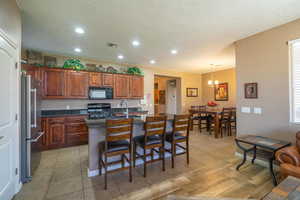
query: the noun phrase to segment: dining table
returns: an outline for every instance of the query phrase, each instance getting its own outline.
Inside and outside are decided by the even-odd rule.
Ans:
[[[222,108],[216,107],[208,107],[205,109],[190,109],[189,112],[190,114],[194,115],[196,114],[201,115],[205,114],[207,116],[211,116],[213,118],[215,126],[214,127],[214,136],[215,138],[219,138],[221,136],[220,131],[220,117],[222,113]]]

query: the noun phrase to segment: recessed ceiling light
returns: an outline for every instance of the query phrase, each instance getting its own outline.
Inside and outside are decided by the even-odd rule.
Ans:
[[[79,34],[84,34],[85,32],[83,28],[77,27],[76,29],[75,27],[75,32]]]
[[[174,50],[171,50],[171,54],[173,54],[174,55],[178,53],[178,51],[176,49],[172,49]]]
[[[75,48],[74,51],[80,53],[82,50],[79,48]]]
[[[118,59],[123,59],[124,57],[124,56],[120,54],[119,56],[118,54]]]
[[[137,40],[133,40],[135,41],[132,41],[132,45],[135,46],[139,46],[140,44],[141,43]]]
[[[157,62],[154,60],[150,60],[150,64],[155,64]]]

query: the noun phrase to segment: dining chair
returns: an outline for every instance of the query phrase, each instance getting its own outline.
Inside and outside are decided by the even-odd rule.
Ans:
[[[171,153],[172,163],[172,168],[174,168],[174,161],[175,157],[182,154],[186,154],[187,165],[188,163],[189,165],[189,135],[191,119],[191,115],[175,115],[174,117],[173,128],[172,132],[167,133],[166,136],[166,141],[170,143],[171,145],[170,149],[166,149],[167,152]],[[177,153],[176,148],[177,150],[177,147],[182,150],[183,150],[183,152]],[[185,142],[185,146],[180,145]]]
[[[130,117],[129,119],[122,119],[106,120],[106,132],[105,141],[100,144],[100,175],[102,175],[102,167],[104,167],[105,173],[105,184],[104,188],[107,189],[107,174],[116,171],[122,170],[129,169],[129,181],[132,182],[132,153],[131,149],[132,145],[132,135],[133,121]],[[121,167],[117,169],[108,171],[108,166],[114,164],[118,164],[116,163],[121,163]],[[107,162],[109,157],[114,157],[116,156],[120,156],[120,160],[115,161],[111,162]],[[125,161],[129,164],[125,168]]]
[[[232,136],[232,130],[234,130],[236,135],[236,125],[237,125],[236,118],[236,108],[234,107],[232,107],[231,112],[231,116],[229,124],[230,136]]]
[[[194,125],[198,125],[198,128],[201,134],[202,130],[203,129],[208,129],[208,115],[205,113],[201,113],[201,111],[205,111],[206,109],[206,105],[201,105],[203,106],[191,106],[191,108],[190,113],[192,117],[191,118],[191,123],[190,130],[193,130]]]
[[[231,115],[231,108],[224,107],[222,110],[221,115],[219,119],[219,124],[220,136],[223,137],[225,133],[229,134],[230,123]],[[209,132],[211,135],[214,130],[215,132],[215,116],[212,115],[209,121]]]
[[[144,135],[142,135],[134,137],[133,148],[133,164],[135,168],[137,158],[141,158],[143,159],[144,167],[144,177],[148,176],[147,175],[147,163],[148,163],[161,160],[162,162],[162,170],[165,171],[165,148],[164,150],[165,141],[166,121],[167,117],[165,116],[156,116],[152,117],[146,117],[146,121],[144,125],[144,129],[145,131]],[[139,147],[143,149],[143,153],[142,155],[138,153],[137,148],[138,147]],[[158,154],[159,158],[155,160],[154,159],[154,152]],[[148,157],[151,156],[151,160],[147,162],[147,157]],[[150,154],[146,154],[148,149],[150,150]]]

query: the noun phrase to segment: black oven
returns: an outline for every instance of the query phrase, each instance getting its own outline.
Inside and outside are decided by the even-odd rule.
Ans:
[[[108,99],[113,99],[113,88],[107,87],[89,87],[89,99],[93,100]]]

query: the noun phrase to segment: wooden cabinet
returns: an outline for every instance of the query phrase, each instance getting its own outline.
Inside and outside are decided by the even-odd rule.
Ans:
[[[39,145],[41,150],[53,149],[77,145],[86,144],[88,143],[88,129],[84,120],[88,116],[84,115],[78,116],[55,117],[42,118],[42,130],[44,131],[44,135],[42,137],[39,141]]]
[[[102,85],[103,74],[102,73],[90,72],[89,75],[89,86],[94,87],[101,87]]]
[[[41,67],[37,67],[27,64],[22,64],[22,70],[25,70],[26,72],[26,74],[31,75],[32,78],[36,80],[41,81],[42,79],[42,69]]]
[[[102,82],[102,86],[107,87],[114,87],[114,76],[113,74],[103,73],[102,76],[103,81]]]
[[[87,72],[80,72],[72,71],[68,71],[66,75],[67,79],[66,84],[66,94],[67,98],[76,99],[84,99],[88,97],[88,84],[89,76]]]
[[[64,118],[49,118],[48,121],[48,126],[46,134],[46,136],[48,140],[48,145],[47,143],[48,148],[56,148],[65,146],[65,126],[64,122],[65,122]]]
[[[46,68],[48,69],[43,70],[43,87],[44,89],[43,94],[44,98],[52,99],[53,97],[54,99],[61,98],[65,98],[66,94],[65,85],[65,70],[57,69],[50,69]]]
[[[122,75],[118,74],[114,76],[114,98],[121,99],[129,98],[130,96],[129,88],[130,80],[130,76],[126,75]]]
[[[137,99],[144,98],[144,78],[141,76],[131,76],[130,79],[130,98],[135,98]]]

